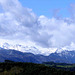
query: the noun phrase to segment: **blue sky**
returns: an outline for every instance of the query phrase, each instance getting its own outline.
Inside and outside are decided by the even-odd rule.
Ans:
[[[46,17],[51,17],[55,14],[54,11],[56,10],[60,10],[59,16],[65,17],[69,17],[70,16],[69,11],[70,5],[71,3],[75,3],[75,0],[20,0],[21,4],[25,7],[31,8],[38,16],[43,15],[48,16]]]

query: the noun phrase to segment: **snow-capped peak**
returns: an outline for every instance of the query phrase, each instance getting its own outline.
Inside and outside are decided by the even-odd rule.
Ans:
[[[18,51],[21,51],[21,52],[33,53],[33,54],[42,54],[42,55],[45,55],[47,56],[50,55],[51,53],[57,53],[60,54],[61,57],[62,53],[66,55],[67,54],[67,51],[73,51],[73,50],[70,50],[65,48],[59,48],[58,50],[57,48],[41,48],[36,46],[29,46],[29,45],[25,45],[24,44],[22,45],[22,44],[10,44],[6,42],[5,43],[0,44],[0,47],[5,49],[13,49]],[[75,51],[75,50],[74,51]]]
[[[38,51],[40,50],[33,46],[25,46],[18,44],[14,45],[6,43],[3,43],[0,47],[6,49],[12,49],[17,50],[23,52],[29,52],[35,54],[40,54],[42,52]]]

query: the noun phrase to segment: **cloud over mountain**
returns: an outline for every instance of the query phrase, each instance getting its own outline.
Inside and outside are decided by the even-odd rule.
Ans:
[[[23,42],[30,41],[37,45],[41,46],[39,47],[49,48],[54,47],[58,48],[66,46],[69,46],[73,44],[71,43],[75,43],[75,19],[74,15],[75,15],[73,12],[75,11],[75,5],[71,4],[71,12],[72,14],[70,18],[56,18],[54,17],[50,18],[50,19],[43,15],[42,15],[38,17],[33,13],[32,9],[26,8],[22,6],[18,0],[0,0],[0,8],[1,8],[0,12],[1,10],[0,15],[0,38],[7,39],[11,39],[9,40],[15,39],[15,40],[17,39],[23,41]]]

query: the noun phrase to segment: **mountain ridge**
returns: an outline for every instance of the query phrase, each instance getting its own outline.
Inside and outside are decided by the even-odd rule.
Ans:
[[[0,62],[4,62],[4,60],[11,60],[17,62],[28,62],[37,63],[50,62],[51,61],[59,63],[75,63],[75,51],[64,51],[60,53],[54,52],[56,53],[52,53],[48,56],[45,56],[40,54],[36,54],[24,52],[16,51],[17,50],[12,50],[8,49],[10,50],[6,49],[0,48]],[[67,53],[67,54],[66,55],[66,53]]]

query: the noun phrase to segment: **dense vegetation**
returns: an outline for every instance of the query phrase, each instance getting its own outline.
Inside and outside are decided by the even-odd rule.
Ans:
[[[46,66],[46,64],[44,65],[45,64],[41,64],[27,63],[16,62],[8,61],[7,60],[3,63],[0,63],[0,75],[75,75],[75,71],[66,70],[64,69],[58,68],[54,66]],[[72,68],[75,70],[75,67]],[[65,64],[65,66],[66,66],[66,65]],[[68,65],[67,64],[67,66],[68,66]]]
[[[60,63],[48,62],[43,62],[44,65],[49,67],[53,67],[59,69],[61,69],[67,71],[75,71],[75,64],[64,63]]]

